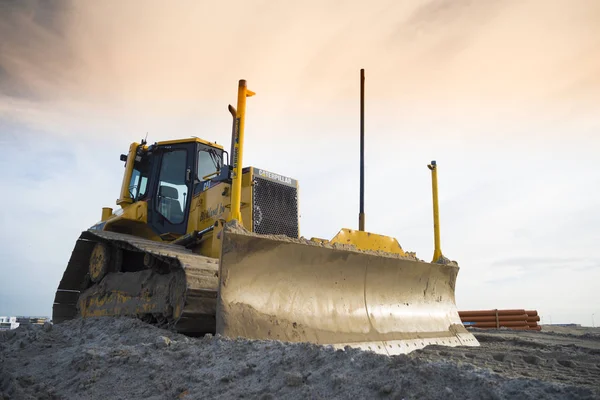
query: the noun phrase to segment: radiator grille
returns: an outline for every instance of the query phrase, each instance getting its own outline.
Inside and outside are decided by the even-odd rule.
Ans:
[[[261,234],[284,235],[294,238],[298,238],[299,233],[298,220],[298,197],[297,188],[278,183],[255,176],[254,175],[253,186],[253,232]]]

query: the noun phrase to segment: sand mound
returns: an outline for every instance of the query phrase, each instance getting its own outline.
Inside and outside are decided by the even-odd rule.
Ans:
[[[0,399],[153,399],[242,398],[257,399],[284,398],[288,399],[375,398],[409,399],[414,398],[446,399],[450,398],[539,399],[592,398],[599,394],[589,387],[541,380],[534,377],[512,377],[496,373],[484,366],[480,368],[466,362],[470,358],[442,355],[439,348],[414,352],[407,356],[389,357],[351,349],[344,351],[312,345],[261,341],[234,340],[218,337],[191,338],[159,329],[136,320],[125,318],[97,318],[85,320],[73,320],[62,324],[20,328],[14,331],[0,332]],[[451,351],[486,355],[485,340],[481,348],[449,350]]]

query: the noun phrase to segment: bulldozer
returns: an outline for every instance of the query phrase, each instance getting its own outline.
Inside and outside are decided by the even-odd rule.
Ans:
[[[233,121],[230,152],[217,143],[194,137],[148,144],[145,140],[133,143],[120,159],[125,164],[117,210],[103,207],[100,221],[81,233],[57,289],[53,304],[53,322],[58,323],[75,318],[122,316],[138,318],[151,324],[192,336],[220,334],[226,337],[313,343],[341,348],[348,346],[387,355],[406,353],[431,344],[451,346],[478,346],[477,339],[462,325],[455,303],[455,287],[459,266],[443,257],[439,248],[439,224],[437,220],[437,178],[433,181],[436,242],[434,261],[425,262],[404,251],[396,239],[364,230],[363,175],[361,171],[361,206],[359,230],[343,228],[330,240],[301,237],[299,227],[299,184],[296,179],[256,167],[243,167],[246,99],[254,94],[241,79],[238,83],[237,107],[229,106]],[[363,137],[363,77],[361,83],[361,144]],[[437,167],[433,161],[429,166],[435,175]]]

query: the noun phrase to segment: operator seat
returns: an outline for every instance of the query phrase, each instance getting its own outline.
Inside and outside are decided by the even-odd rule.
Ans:
[[[161,185],[159,188],[159,200],[158,202],[159,212],[164,216],[172,223],[180,223],[184,220],[181,205],[178,199],[178,192],[175,188],[168,186]]]

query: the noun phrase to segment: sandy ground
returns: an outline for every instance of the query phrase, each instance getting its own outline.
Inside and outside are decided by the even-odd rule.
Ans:
[[[219,337],[191,338],[165,331],[132,319],[97,318],[71,321],[63,324],[19,328],[14,331],[0,332],[0,399],[161,399],[234,398],[263,399],[284,398],[288,399],[377,398],[404,399],[420,398],[443,399],[600,399],[600,329],[554,328],[542,332],[474,331],[482,347],[470,348],[429,347],[406,355],[390,357],[349,349],[345,351],[305,344],[286,344],[278,342],[231,340]]]

